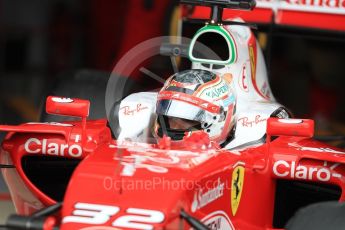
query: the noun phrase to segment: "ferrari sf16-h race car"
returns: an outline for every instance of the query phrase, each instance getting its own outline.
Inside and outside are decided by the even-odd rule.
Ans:
[[[194,35],[185,54],[192,63],[192,69],[209,71],[218,76],[226,76],[236,96],[236,106],[233,111],[235,123],[231,139],[221,145],[211,141],[206,132],[186,135],[178,146],[167,135],[153,143],[150,136],[156,109],[157,92],[142,92],[131,94],[115,105],[108,119],[87,120],[91,103],[83,99],[48,96],[46,103],[46,113],[65,116],[80,117],[81,121],[38,123],[28,123],[16,126],[1,125],[0,130],[8,133],[1,146],[2,173],[9,188],[17,213],[8,217],[6,229],[59,229],[63,230],[78,229],[90,230],[131,229],[282,229],[297,209],[311,203],[328,200],[344,200],[345,152],[341,150],[312,139],[314,132],[313,120],[292,118],[288,110],[276,102],[269,87],[263,55],[254,35],[244,22],[239,19],[224,22],[221,18],[223,8],[242,9],[253,9],[255,1],[200,1],[184,0],[185,3],[212,6],[212,19]],[[217,42],[227,54],[216,58],[210,58],[196,51],[207,41]],[[223,94],[221,89],[208,93],[213,97],[219,97]],[[184,92],[173,95],[184,101]],[[115,139],[110,127],[119,129]]]

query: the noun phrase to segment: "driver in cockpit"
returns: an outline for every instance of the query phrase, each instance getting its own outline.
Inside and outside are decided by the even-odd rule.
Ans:
[[[162,89],[158,92],[144,92],[132,94],[122,100],[118,110],[118,128],[120,131],[117,140],[128,140],[136,142],[144,142],[148,143],[159,142],[164,136],[168,137],[173,145],[183,144],[184,137],[190,136],[206,135],[209,141],[221,146],[225,146],[233,137],[236,118],[236,99],[235,94],[231,86],[231,75],[221,77],[214,73],[207,70],[193,69],[180,72],[173,75],[167,79]]]
[[[187,135],[191,135],[196,132],[204,132],[208,134],[210,140],[222,145],[224,145],[232,139],[235,125],[236,100],[235,95],[230,85],[231,78],[225,78],[206,70],[193,69],[177,73],[168,78],[163,87],[159,92],[157,96],[156,113],[157,116],[154,123],[154,129],[153,133],[156,138],[162,138],[164,134],[171,138],[171,142],[177,142],[182,140]]]

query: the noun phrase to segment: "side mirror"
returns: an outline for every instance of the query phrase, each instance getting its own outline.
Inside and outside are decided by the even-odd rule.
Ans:
[[[77,117],[85,118],[89,116],[90,102],[91,101],[78,99],[65,98],[53,96],[48,96],[46,102],[46,112],[50,114],[66,116],[70,116]]]
[[[273,118],[269,118],[267,121],[267,136],[291,136],[308,137],[312,137],[314,134],[314,121],[309,119],[287,119]]]
[[[266,132],[267,136],[266,140],[267,144],[267,148],[265,159],[266,159],[264,164],[258,164],[255,169],[263,170],[269,166],[270,152],[270,144],[272,136],[294,136],[311,138],[314,134],[314,121],[309,119],[290,119],[272,118],[268,118]]]
[[[77,99],[66,98],[53,96],[48,96],[46,102],[46,112],[50,114],[66,116],[81,117],[82,119],[82,138],[81,136],[82,141],[82,145],[85,146],[86,140],[86,119],[89,115],[90,103],[91,102],[87,100]]]

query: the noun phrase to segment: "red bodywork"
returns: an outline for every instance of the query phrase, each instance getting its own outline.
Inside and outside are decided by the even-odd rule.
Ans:
[[[179,149],[169,149],[169,139],[160,144],[119,143],[112,139],[106,120],[88,121],[85,126],[80,122],[53,123],[45,124],[30,123],[17,126],[0,126],[0,130],[9,132],[2,145],[1,156],[1,164],[13,164],[16,169],[2,169],[18,214],[27,215],[57,202],[41,191],[24,173],[22,161],[24,156],[58,157],[66,160],[73,159],[81,160],[70,179],[64,197],[61,213],[47,220],[46,229],[50,229],[56,221],[61,229],[188,229],[191,227],[180,217],[181,209],[200,220],[212,229],[219,229],[220,225],[225,229],[272,229],[275,203],[276,181],[280,179],[289,180],[298,180],[339,186],[342,191],[340,201],[345,199],[344,187],[345,161],[344,152],[311,139],[313,132],[313,122],[309,120],[293,120],[289,122],[270,117],[267,128],[267,141],[263,144],[230,151],[209,144],[207,138],[191,138]],[[84,113],[80,110],[75,110],[75,115],[83,117],[88,106],[83,100],[74,100],[68,103],[54,104],[50,97],[47,102],[48,111],[53,111],[60,114],[67,108],[76,108],[84,104]],[[279,138],[272,139],[273,135]]]
[[[281,1],[271,0],[263,0],[261,1],[257,1],[257,5],[254,10],[249,12],[243,11],[239,11],[228,9],[224,9],[223,19],[238,17],[242,18],[245,22],[253,22],[263,24],[269,24],[274,23],[278,25],[326,30],[335,31],[345,31],[345,22],[344,9],[345,5],[344,1],[339,1],[337,0],[333,2],[323,0],[317,1],[295,1],[285,0]],[[190,17],[193,18],[209,18],[209,16],[211,11],[209,7],[197,6]]]

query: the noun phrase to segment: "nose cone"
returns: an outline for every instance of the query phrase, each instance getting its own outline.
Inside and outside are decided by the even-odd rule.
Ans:
[[[81,163],[75,171],[70,182],[66,193],[62,212],[63,218],[63,225],[62,229],[82,229],[94,224],[117,227],[121,229],[122,223],[127,218],[142,218],[140,222],[148,224],[146,225],[133,227],[133,229],[149,229],[160,226],[171,226],[177,224],[171,229],[178,228],[179,216],[180,210],[190,208],[190,202],[187,197],[186,192],[189,188],[188,182],[192,184],[193,180],[187,172],[194,163],[173,155],[169,156],[165,153],[166,151],[158,149],[151,151],[141,147],[113,148],[108,146],[101,146],[96,153],[92,154]],[[122,217],[126,217],[123,221]]]

